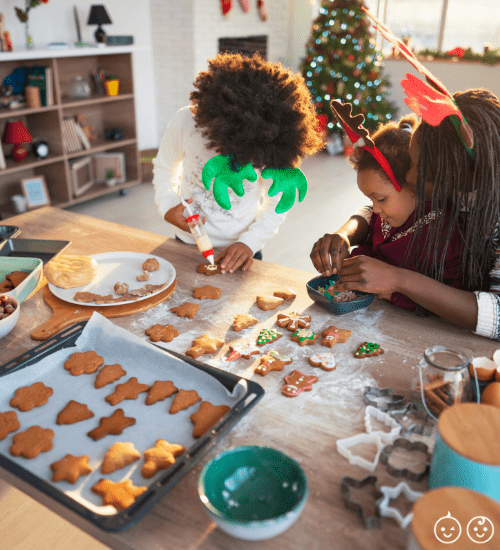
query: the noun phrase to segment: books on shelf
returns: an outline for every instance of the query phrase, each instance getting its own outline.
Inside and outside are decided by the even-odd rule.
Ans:
[[[5,169],[6,167],[5,156],[4,158],[3,150],[1,144],[0,145],[0,169]]]
[[[40,90],[41,106],[49,106],[54,105],[54,92],[52,68],[47,66],[32,66],[28,68],[26,83],[27,86],[37,86]]]
[[[91,148],[91,144],[81,126],[74,117],[63,117],[63,141],[66,152],[71,154],[85,149],[87,150]]]

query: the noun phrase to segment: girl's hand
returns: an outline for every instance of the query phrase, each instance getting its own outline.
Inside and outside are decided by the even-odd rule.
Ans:
[[[400,269],[373,258],[366,256],[356,256],[356,257],[345,259],[342,263],[338,281],[334,286],[334,291],[355,290],[369,293],[373,293],[382,298],[388,299],[391,294],[398,291],[398,278]]]
[[[190,232],[190,229],[184,218],[183,213],[185,208],[183,204],[179,202],[179,204],[167,211],[164,216],[165,221],[173,225],[186,232]],[[193,199],[191,198],[186,200],[187,203],[192,203]],[[206,223],[206,217],[203,217],[202,223]]]
[[[324,276],[328,276],[332,274],[336,274],[340,272],[341,265],[343,260],[348,257],[350,249],[350,243],[347,236],[337,233],[333,234],[326,234],[315,243],[312,249],[310,256],[312,262],[315,268]]]
[[[237,242],[227,248],[215,258],[215,263],[220,263],[222,273],[228,272],[232,273],[241,266],[242,271],[247,271],[253,263],[253,252],[248,246],[241,242]]]

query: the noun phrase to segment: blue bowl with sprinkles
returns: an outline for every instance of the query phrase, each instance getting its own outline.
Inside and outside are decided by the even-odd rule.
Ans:
[[[311,299],[335,315],[343,315],[369,306],[375,297],[375,294],[369,294],[358,291],[352,291],[357,295],[356,299],[346,302],[335,302],[327,291],[325,290],[338,281],[338,275],[332,275],[330,276],[320,276],[312,279],[306,285],[308,294]]]

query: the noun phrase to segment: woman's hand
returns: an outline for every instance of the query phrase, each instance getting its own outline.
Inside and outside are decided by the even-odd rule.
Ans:
[[[329,276],[340,272],[341,265],[343,260],[348,257],[350,249],[350,243],[348,237],[339,233],[333,234],[326,234],[315,243],[312,249],[310,256],[312,262],[315,268],[324,276]]]
[[[179,204],[167,211],[164,216],[165,221],[173,225],[186,232],[190,232],[190,229],[184,218],[183,213],[185,208],[183,204],[179,202]],[[187,203],[192,203],[193,199],[191,198],[186,200]],[[207,217],[203,217],[202,223],[205,223]]]
[[[231,274],[241,266],[242,271],[247,271],[253,263],[253,252],[248,246],[240,242],[236,242],[227,248],[216,257],[214,262],[221,265],[221,272],[224,273],[227,271]]]

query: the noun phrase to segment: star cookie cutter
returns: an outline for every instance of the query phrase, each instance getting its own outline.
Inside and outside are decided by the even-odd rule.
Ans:
[[[389,506],[389,502],[403,494],[409,502],[415,503],[424,493],[412,490],[405,482],[400,482],[396,487],[383,486],[379,489],[384,496],[378,500],[376,504],[377,509],[380,515],[384,517],[391,518],[397,521],[402,529],[407,528],[413,517],[413,512],[408,513],[404,518],[397,508]]]
[[[369,434],[375,434],[379,436],[383,443],[392,443],[400,433],[402,428],[400,424],[391,416],[386,412],[381,411],[375,407],[368,405],[365,410],[365,414],[364,418],[366,431]],[[387,432],[380,430],[374,430],[372,426],[372,419],[378,420],[391,430]]]
[[[377,465],[384,445],[379,435],[375,434],[360,433],[350,437],[337,440],[337,451],[348,460],[350,464],[359,466],[369,471],[373,472]],[[350,448],[360,444],[371,444],[373,443],[377,446],[377,454],[372,462],[360,456],[354,455],[350,450]]]
[[[400,395],[394,395],[391,388],[380,389],[375,387],[365,386],[363,396],[364,404],[372,406],[384,412],[391,410],[400,408],[405,404],[406,398]]]
[[[401,427],[401,436],[407,436],[414,434],[425,436],[431,436],[435,426],[429,423],[433,421],[432,420],[429,414],[414,403],[409,403],[402,409],[389,411],[388,413]]]
[[[383,493],[376,488],[377,476],[370,475],[360,480],[345,476],[342,479],[341,490],[344,495],[344,502],[346,509],[356,512],[360,517],[364,525],[365,529],[381,528],[382,522],[378,505],[378,502],[383,499]],[[371,493],[376,500],[375,515],[369,516],[366,515],[365,507],[361,504],[350,499],[350,494],[351,488],[363,489],[366,487],[371,489]]]
[[[411,441],[408,439],[402,438],[398,438],[390,445],[384,447],[380,455],[380,462],[385,465],[388,473],[392,476],[397,478],[404,477],[413,482],[420,482],[428,474],[430,467],[431,456],[429,452],[427,444],[420,441]],[[389,460],[391,453],[397,448],[402,448],[412,452],[420,452],[425,454],[426,458],[426,467],[422,472],[418,473],[414,472],[407,468],[395,468],[389,464]]]

